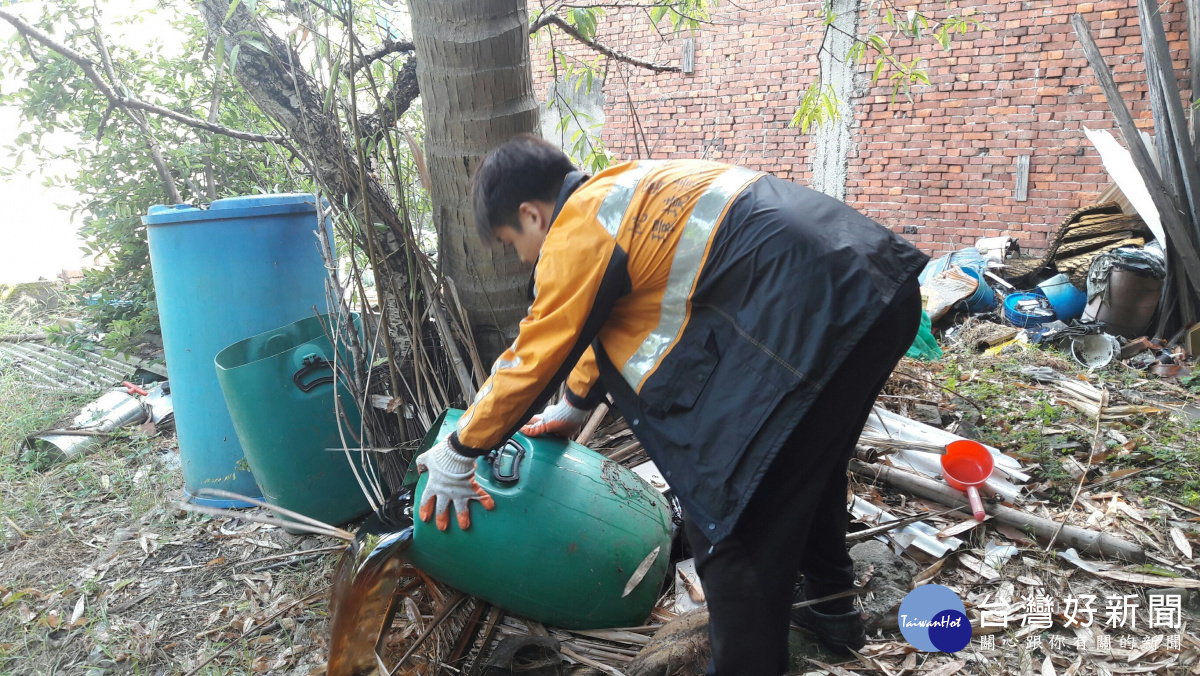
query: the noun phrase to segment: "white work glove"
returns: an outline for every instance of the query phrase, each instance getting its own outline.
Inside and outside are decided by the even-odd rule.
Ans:
[[[452,502],[456,511],[458,524],[463,531],[470,527],[469,500],[479,500],[485,509],[492,510],[495,504],[493,499],[475,480],[476,458],[463,455],[454,450],[447,438],[439,442],[429,450],[415,458],[418,473],[430,472],[420,499],[419,518],[427,522],[436,514],[436,524],[439,530],[446,531],[449,525],[449,507]]]
[[[571,406],[565,398],[559,402],[548,407],[539,415],[533,417],[520,431],[527,436],[541,436],[545,434],[554,434],[568,438],[578,432],[588,419],[589,411]]]

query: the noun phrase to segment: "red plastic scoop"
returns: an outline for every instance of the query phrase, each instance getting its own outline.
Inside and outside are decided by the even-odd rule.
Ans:
[[[978,487],[985,483],[993,471],[994,463],[990,452],[981,444],[968,440],[958,440],[947,445],[946,452],[941,458],[943,476],[948,485],[955,489],[966,492],[975,518],[981,521],[986,517]]]

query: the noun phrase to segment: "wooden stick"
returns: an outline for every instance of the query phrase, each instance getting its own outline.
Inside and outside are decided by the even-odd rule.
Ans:
[[[607,458],[616,464],[630,457],[643,449],[641,443],[637,441],[634,441],[612,452]]]
[[[247,502],[289,518],[302,524],[307,524],[317,528],[334,532],[344,539],[353,540],[353,534],[336,527],[291,510],[270,504],[265,501],[218,489],[204,488],[197,492],[201,495],[210,495],[223,498]]]
[[[1101,389],[1101,401],[1099,402],[1092,442],[1090,446],[1087,464],[1080,477],[1071,502],[1068,508],[1064,511],[1061,522],[1049,540],[1044,551],[1049,552],[1057,539],[1060,532],[1065,526],[1071,512],[1075,508],[1084,484],[1091,469],[1096,455],[1104,450],[1101,426],[1101,417],[1098,413],[1105,409],[1109,402],[1109,395],[1107,389]]]
[[[281,560],[276,562],[261,566],[252,569],[252,572],[260,572],[267,571],[305,562],[311,561],[322,558],[325,555],[322,553],[301,553],[303,554],[289,560]]]
[[[1200,516],[1200,511],[1187,507],[1163,498],[1156,496],[1149,496],[1153,499],[1168,505],[1174,508],[1182,510],[1198,516]]]
[[[441,304],[442,298],[427,269],[422,267],[419,281],[424,286],[436,327],[446,348],[448,357],[461,388],[466,401],[470,402],[475,398],[476,390],[471,373],[459,350],[449,322],[446,317]]]
[[[952,507],[963,507],[969,505],[965,495],[944,484],[915,474],[904,472],[889,467],[850,460],[849,471],[866,478],[881,481],[902,491]],[[1066,546],[1073,547],[1081,553],[1118,558],[1137,563],[1145,562],[1146,556],[1141,546],[1105,533],[1074,526],[1063,526],[1058,539]],[[996,522],[1024,530],[1031,530],[1038,538],[1049,539],[1059,526],[1057,522],[999,505],[985,504],[986,510]]]
[[[476,604],[456,643],[454,648],[446,662],[452,665],[462,659],[467,653],[480,627],[483,614],[490,608],[490,604],[477,599]]]
[[[940,512],[924,514],[920,514],[885,523],[859,531],[847,534],[846,539],[847,542],[853,542],[889,532],[895,529],[904,527],[931,517],[942,516],[954,512],[962,511],[956,508],[950,508]]]
[[[22,529],[10,518],[7,515],[3,517],[5,522],[12,528],[24,539],[29,539],[29,534]]]
[[[174,502],[173,506],[184,511],[194,512],[209,515],[237,519],[296,530],[302,530],[311,534],[327,536],[349,542],[355,538],[352,534],[319,528],[302,523],[294,522],[287,522],[279,519],[231,511],[223,509],[206,507],[187,502]]]
[[[868,587],[857,587],[852,589],[819,598],[795,603],[791,605],[792,609],[798,609],[815,605],[829,601],[852,596],[858,596],[868,591]]]
[[[1139,24],[1143,33],[1143,44],[1146,50],[1154,55],[1155,73],[1148,73],[1148,77],[1157,77],[1165,103],[1166,124],[1158,128],[1161,136],[1163,131],[1169,131],[1177,166],[1182,178],[1182,193],[1176,196],[1180,206],[1187,207],[1193,239],[1197,236],[1197,219],[1200,215],[1200,168],[1188,136],[1186,117],[1181,102],[1181,98],[1159,6],[1146,0],[1138,0]],[[1152,61],[1147,58],[1147,66]]]
[[[1200,292],[1200,254],[1163,184],[1141,137],[1132,116],[1124,102],[1110,70],[1093,38],[1089,25],[1083,15],[1077,13],[1072,16],[1072,23],[1083,49],[1084,53],[1105,96],[1135,165],[1144,181],[1160,217],[1163,227],[1171,243],[1179,253],[1187,277],[1193,290]]]
[[[561,645],[560,648],[561,653],[582,664],[615,676],[623,676],[622,672],[613,667],[586,657],[575,652],[565,645]]]
[[[498,623],[503,616],[504,611],[497,607],[492,607],[488,620],[483,632],[479,651],[478,651],[470,664],[464,670],[465,676],[474,676],[478,671],[484,659],[484,655],[495,632]]]
[[[400,668],[415,651],[458,606],[467,598],[463,592],[455,592],[439,610],[432,620],[430,624],[416,639],[388,674],[388,676],[394,676]]]
[[[248,565],[289,558],[303,556],[309,554],[317,554],[343,551],[347,548],[343,545],[329,546],[331,547],[316,548],[308,550],[297,550],[284,553],[249,560],[230,564],[232,566],[239,566]]]
[[[597,407],[576,439],[576,443],[586,446],[593,436],[609,410],[608,403],[601,403]]]

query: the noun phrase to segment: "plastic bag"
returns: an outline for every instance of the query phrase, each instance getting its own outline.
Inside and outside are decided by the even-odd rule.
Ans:
[[[972,296],[979,286],[981,277],[972,277],[957,266],[953,266],[947,270],[937,274],[925,282],[921,287],[921,293],[925,301],[924,308],[930,319],[940,319],[956,303]]]
[[[970,267],[981,274],[988,269],[988,261],[977,249],[969,247],[940,257],[929,261],[918,278],[920,284],[925,285],[932,277],[949,269],[954,266],[961,267]]]
[[[931,321],[927,313],[923,309],[920,326],[914,342],[906,353],[906,357],[927,361],[933,361],[941,358],[943,354],[931,331]]]

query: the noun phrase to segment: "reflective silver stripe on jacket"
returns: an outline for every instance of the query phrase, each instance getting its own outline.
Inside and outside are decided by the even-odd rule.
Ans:
[[[661,160],[639,160],[636,167],[621,174],[616,180],[603,199],[597,213],[597,218],[611,236],[616,236],[639,183],[651,170],[666,163]],[[492,381],[490,377],[477,394],[472,404],[459,420],[457,426],[458,431],[463,431],[473,418],[476,406],[492,393]],[[502,359],[497,360],[491,372],[493,376],[500,370],[518,365],[521,361],[518,356],[514,362],[509,362]],[[511,349],[515,354],[516,348],[515,342]],[[534,288],[535,299],[537,287],[535,283]]]
[[[659,323],[622,368],[622,376],[638,392],[645,378],[659,362],[676,339],[684,323],[688,305],[688,299],[698,274],[710,236],[729,202],[743,191],[744,186],[762,174],[742,167],[732,167],[715,179],[698,200],[684,227],[675,250],[662,303]]]
[[[608,233],[612,236],[616,236],[639,182],[653,169],[664,164],[662,160],[639,160],[636,167],[621,174],[616,180],[603,200],[597,212],[597,218]]]
[[[468,409],[459,419],[456,428],[459,432],[463,431],[473,418],[476,406],[492,393],[493,379],[489,377],[482,387],[477,393]],[[515,354],[513,360],[507,360],[502,355],[496,361],[491,369],[490,376],[496,375],[499,371],[521,365],[522,361],[520,355],[515,355],[517,346],[515,341],[509,349]]]

